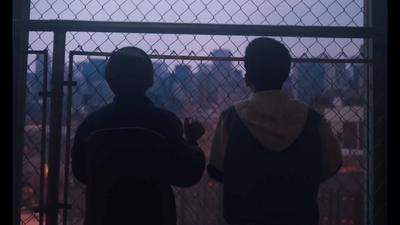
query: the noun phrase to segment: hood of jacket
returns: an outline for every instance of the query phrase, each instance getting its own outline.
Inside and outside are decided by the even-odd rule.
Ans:
[[[308,106],[298,101],[291,99],[290,96],[282,91],[276,90],[271,90],[269,91],[263,91],[255,93],[247,100],[240,101],[234,104],[235,109],[238,115],[248,129],[265,148],[275,152],[280,152],[284,150],[294,142],[301,132],[307,119],[308,111]]]

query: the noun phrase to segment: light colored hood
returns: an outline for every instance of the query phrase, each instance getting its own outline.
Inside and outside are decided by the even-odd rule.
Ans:
[[[304,104],[298,101],[291,99],[289,95],[281,91],[275,90],[270,91],[265,91],[254,93],[250,99],[237,102],[234,106],[240,118],[249,130],[264,147],[272,151],[281,152],[292,144],[301,132],[307,119],[308,107]]]

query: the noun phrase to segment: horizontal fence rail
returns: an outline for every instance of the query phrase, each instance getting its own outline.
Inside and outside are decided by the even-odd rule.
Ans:
[[[381,34],[385,30],[379,30],[367,27],[343,27],[289,26],[263,25],[241,25],[197,24],[175,23],[161,23],[139,22],[127,22],[75,21],[53,20],[31,20],[27,21],[19,20],[13,20],[13,25],[14,29],[26,31],[66,31],[105,32],[128,33],[152,33],[175,34],[196,34],[219,35],[237,35],[260,36],[276,36],[299,37],[319,37],[342,38],[372,38]]]
[[[244,57],[227,57],[205,56],[193,56],[171,55],[155,55],[151,54],[148,56],[152,59],[161,59],[182,60],[186,60],[209,61],[244,61]],[[373,63],[375,60],[367,59],[332,59],[310,58],[295,58],[291,60],[294,63],[308,62],[313,63]],[[112,53],[102,52],[95,52],[75,51],[71,51],[69,55],[73,55],[96,56],[110,56]]]

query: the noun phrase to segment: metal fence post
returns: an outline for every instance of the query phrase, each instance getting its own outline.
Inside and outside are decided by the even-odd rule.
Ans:
[[[387,68],[387,0],[382,1],[366,0],[369,7],[367,12],[366,25],[373,28],[382,30],[382,32],[376,33],[367,46],[367,53],[369,53],[369,57],[374,59],[373,67],[368,70],[373,73],[369,75],[370,83],[373,84],[372,90],[368,88],[369,94],[369,104],[373,113],[368,117],[369,127],[371,130],[369,151],[372,155],[368,158],[370,173],[373,179],[369,178],[370,186],[368,200],[370,205],[368,211],[367,221],[363,221],[367,224],[385,225],[388,222],[387,217],[387,131],[387,76]]]
[[[13,151],[13,195],[13,225],[19,225],[20,223],[21,208],[22,168],[24,135],[25,107],[26,88],[27,60],[27,53],[20,53],[27,50],[28,44],[28,31],[23,31],[13,28],[13,66],[12,81],[13,87],[12,91],[13,107]],[[13,0],[13,19],[17,19],[25,21],[29,20],[30,10],[30,0]]]
[[[373,67],[373,82],[374,86],[373,97],[373,145],[373,205],[373,223],[377,225],[383,225],[388,224],[387,215],[387,153],[388,149],[387,140],[387,104],[388,100],[387,85],[387,71],[387,20],[387,0],[382,1],[372,1],[373,13],[372,17],[373,27],[384,31],[375,36],[373,40],[373,57],[376,61]]]
[[[45,199],[44,195],[45,187],[45,160],[46,144],[47,132],[46,134],[47,128],[46,130],[47,122],[47,99],[48,93],[47,89],[48,67],[48,50],[44,50],[44,68],[43,85],[42,100],[43,98],[42,113],[42,126],[41,147],[41,152],[40,179],[40,206],[39,225],[43,225],[44,209]]]
[[[59,189],[60,157],[61,137],[62,131],[62,114],[63,92],[64,71],[65,53],[65,45],[66,33],[62,31],[55,31],[54,36],[53,72],[51,86],[50,127],[49,142],[48,165],[47,197],[46,214],[46,225],[58,225],[59,198]]]

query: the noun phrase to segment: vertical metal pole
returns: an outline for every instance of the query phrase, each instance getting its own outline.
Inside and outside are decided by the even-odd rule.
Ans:
[[[217,219],[217,224],[220,225],[225,225],[225,220],[223,216],[223,185],[219,183],[217,191],[216,196],[218,202],[217,203],[218,210]]]
[[[373,37],[373,57],[374,61],[373,70],[373,82],[374,86],[373,99],[373,127],[374,131],[373,136],[373,190],[374,199],[373,206],[373,223],[376,225],[384,225],[388,224],[387,213],[387,147],[387,135],[388,131],[387,126],[387,104],[388,98],[387,87],[388,83],[387,78],[388,77],[387,70],[387,20],[387,0],[383,0],[379,1],[372,1],[373,15],[372,20],[374,28],[382,30]]]
[[[54,43],[53,66],[53,71],[51,85],[51,97],[50,126],[49,143],[48,166],[47,196],[46,215],[46,225],[58,225],[59,200],[59,190],[60,156],[61,139],[62,125],[62,112],[63,90],[65,51],[65,42],[66,36],[65,32],[59,31],[54,31]]]
[[[335,208],[336,206],[335,201],[335,197],[332,191],[331,192],[329,195],[329,204],[330,202],[329,206],[328,219],[328,225],[330,225],[334,224],[333,219],[333,213],[336,208]]]
[[[13,126],[13,148],[12,152],[13,156],[13,200],[13,225],[20,225],[21,207],[22,170],[24,134],[25,112],[26,85],[27,65],[27,53],[20,53],[27,50],[28,44],[28,37],[29,33],[26,31],[22,31],[13,29],[13,65],[12,86],[13,116],[12,120]],[[13,19],[29,20],[30,4],[30,0],[13,0]]]
[[[341,208],[341,193],[339,188],[336,192],[335,200],[336,200],[335,214],[336,219],[335,220],[335,224],[339,225],[340,224],[341,224],[340,214]]]
[[[364,225],[373,225],[373,204],[374,200],[373,191],[373,182],[374,178],[373,173],[373,137],[374,133],[373,124],[373,113],[374,115],[373,107],[374,103],[372,98],[374,90],[373,85],[372,68],[373,68],[371,64],[364,64],[363,76],[366,78],[364,89],[365,87],[364,95],[366,100],[366,104],[364,107],[364,115],[366,123],[364,127],[365,133],[367,138],[364,138],[364,169],[365,167],[364,176],[365,181],[364,186]],[[367,39],[365,49],[372,47],[372,41]],[[370,57],[368,52],[365,56]]]
[[[70,53],[69,58],[69,65],[68,82],[67,103],[67,110],[66,131],[66,153],[65,157],[66,161],[65,160],[64,190],[64,194],[63,215],[63,225],[67,225],[68,209],[68,196],[69,178],[70,146],[70,138],[71,122],[71,118],[72,96],[72,86],[73,64],[73,54]]]
[[[355,225],[363,225],[363,220],[364,218],[362,208],[358,206],[365,204],[363,202],[363,193],[361,192],[356,192],[355,197],[354,195],[355,201],[354,199],[355,211]]]
[[[364,156],[364,180],[366,181],[364,184],[364,225],[373,225],[373,200],[374,202],[373,193],[373,134],[374,133],[373,126],[373,106],[374,104],[372,96],[374,91],[373,86],[372,68],[371,64],[364,64],[363,75],[364,80],[365,78],[364,87],[364,97],[366,100],[364,107],[364,117],[366,122],[364,128],[366,132],[363,132],[367,135],[364,139],[364,144],[365,146],[363,154]],[[364,27],[372,27],[372,4],[373,0],[364,0]],[[368,59],[372,59],[372,39],[364,39],[364,44],[363,48],[364,58]]]
[[[47,132],[46,134],[47,118],[47,87],[48,65],[48,50],[44,50],[44,67],[43,82],[42,115],[42,121],[41,148],[41,152],[40,169],[41,173],[40,178],[40,200],[39,225],[43,225],[44,209],[44,205],[45,197],[44,199],[45,179],[45,160],[46,142]]]
[[[21,31],[19,37],[13,37],[13,90],[12,88],[13,96],[13,168],[13,225],[19,225],[20,223],[21,206],[22,170],[24,134],[25,108],[26,86],[26,69],[24,74],[23,68],[26,68],[26,56],[20,53],[21,49],[22,42],[28,43],[22,39],[28,40],[24,36]]]
[[[181,224],[185,224],[187,223],[187,219],[185,213],[186,215],[185,211],[187,206],[186,198],[185,194],[186,196],[185,188],[180,188],[181,200],[181,207],[180,214],[181,220]]]

